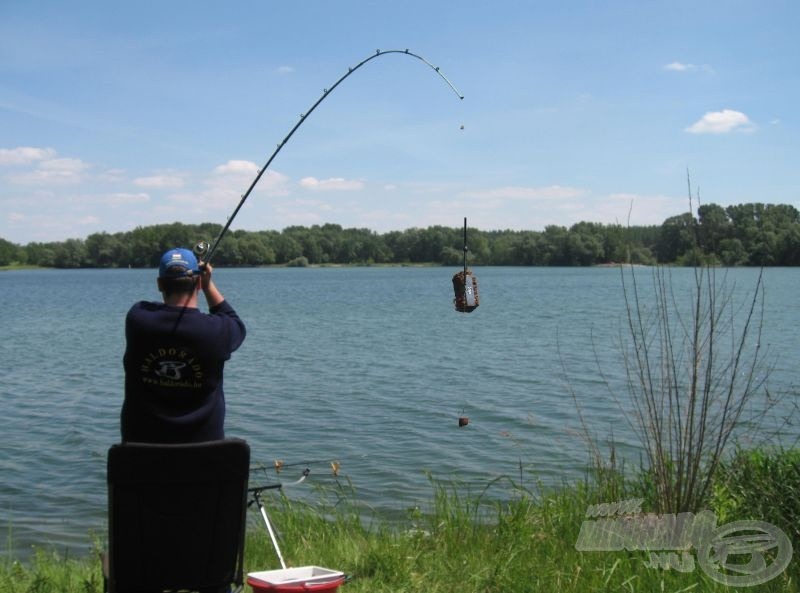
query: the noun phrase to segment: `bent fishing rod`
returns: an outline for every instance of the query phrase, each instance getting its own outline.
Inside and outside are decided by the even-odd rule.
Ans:
[[[440,70],[440,69],[421,56],[408,50],[383,50],[377,49],[376,53],[366,58],[353,67],[348,68],[348,72],[339,78],[331,87],[324,89],[322,94],[312,106],[305,113],[301,114],[299,120],[280,143],[267,160],[265,165],[261,168],[245,192],[241,197],[239,202],[222,229],[211,245],[205,241],[198,242],[193,249],[205,264],[210,262],[222,239],[230,227],[234,219],[263,175],[267,170],[275,158],[301,125],[305,122],[312,112],[330,95],[332,91],[357,70],[372,60],[390,54],[399,54],[416,58],[434,70],[462,101],[464,97],[460,92]]]

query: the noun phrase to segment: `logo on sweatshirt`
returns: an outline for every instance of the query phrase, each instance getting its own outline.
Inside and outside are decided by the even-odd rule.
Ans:
[[[190,388],[194,389],[202,387],[203,371],[202,366],[195,356],[189,349],[177,347],[157,348],[146,355],[140,367],[140,371],[143,382],[150,385],[169,388]]]

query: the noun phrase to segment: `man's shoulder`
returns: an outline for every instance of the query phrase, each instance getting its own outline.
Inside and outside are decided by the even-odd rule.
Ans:
[[[161,318],[166,315],[171,315],[170,311],[170,307],[163,303],[150,301],[140,301],[133,304],[128,311],[126,318],[129,322],[146,323],[147,320]]]
[[[150,301],[140,301],[133,304],[129,310],[129,314],[134,313],[140,311],[153,311],[162,310],[164,307],[163,303],[159,303]]]

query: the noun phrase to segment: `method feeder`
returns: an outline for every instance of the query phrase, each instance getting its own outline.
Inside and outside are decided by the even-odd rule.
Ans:
[[[463,237],[464,241],[463,250],[463,270],[455,274],[452,279],[455,295],[454,302],[456,311],[469,313],[475,310],[479,305],[479,301],[477,281],[476,277],[467,266],[467,255],[469,250],[467,243],[467,219],[465,216],[464,221]],[[458,424],[461,426],[465,425],[468,420],[462,424]]]
[[[280,143],[260,170],[242,197],[215,240],[210,244],[206,241],[200,241],[194,246],[194,251],[206,264],[210,262],[220,242],[232,223],[239,211],[262,176],[280,151],[290,139],[298,128],[305,122],[308,117],[327,96],[348,77],[367,63],[376,58],[390,54],[398,54],[417,58],[436,72],[461,100],[465,98],[439,69],[421,56],[407,50],[376,50],[376,53],[363,60],[355,66],[351,68],[330,87],[325,89],[319,98],[305,113],[301,115],[299,120]]]

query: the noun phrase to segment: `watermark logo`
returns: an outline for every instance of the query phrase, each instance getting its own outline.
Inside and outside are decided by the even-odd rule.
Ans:
[[[751,520],[737,521],[717,527],[717,517],[710,511],[658,515],[641,513],[642,498],[588,506],[575,547],[579,551],[648,551],[649,557],[644,566],[656,569],[673,569],[680,572],[690,572],[696,569],[695,558],[690,552],[694,547],[700,568],[712,579],[722,584],[737,587],[751,586],[767,582],[782,573],[789,564],[793,552],[791,542],[781,529],[769,523]]]

